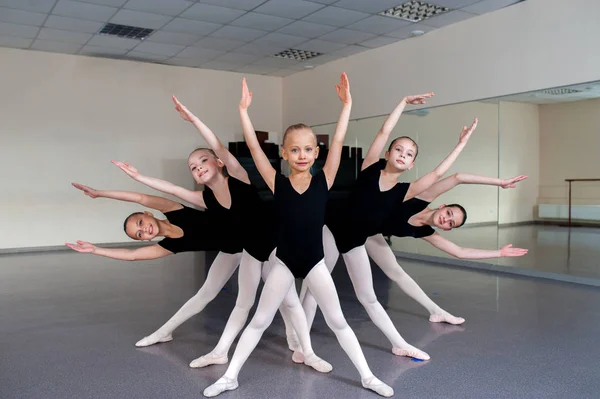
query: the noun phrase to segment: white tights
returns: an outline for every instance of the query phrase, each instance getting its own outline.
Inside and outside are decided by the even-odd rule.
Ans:
[[[236,389],[239,371],[258,343],[265,329],[270,325],[277,310],[282,301],[287,308],[295,313],[297,307],[303,317],[298,318],[293,317],[291,321],[294,328],[299,334],[300,345],[304,354],[305,363],[323,361],[317,358],[312,350],[305,317],[301,312],[301,305],[295,288],[293,275],[281,261],[272,255],[274,259],[272,269],[269,274],[260,297],[256,312],[240,339],[228,368],[223,377],[204,391],[204,396],[213,397],[227,390]],[[359,372],[364,387],[374,390],[384,396],[389,396],[393,395],[393,390],[375,377],[369,368],[356,336],[347,323],[343,315],[335,287],[329,272],[322,259],[310,272],[306,278],[305,282],[321,308],[328,326],[333,330],[340,344]]]

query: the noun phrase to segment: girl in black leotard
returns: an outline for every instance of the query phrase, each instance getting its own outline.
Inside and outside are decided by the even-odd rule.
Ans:
[[[363,386],[385,396],[393,396],[393,389],[374,377],[368,366],[356,337],[344,319],[334,285],[323,259],[322,235],[328,191],[333,182],[339,166],[342,147],[348,124],[351,106],[351,99],[347,77],[343,73],[337,91],[343,106],[324,168],[314,176],[310,176],[310,169],[319,153],[315,135],[307,125],[292,125],[286,131],[283,138],[282,155],[292,169],[289,178],[277,174],[260,147],[247,110],[253,97],[243,79],[240,113],[245,138],[260,174],[274,194],[277,214],[277,250],[274,256],[274,264],[263,289],[255,315],[241,336],[229,367],[223,377],[204,391],[204,396],[213,397],[227,390],[232,390],[238,387],[237,377],[242,366],[258,343],[262,334],[271,322],[278,307],[285,297],[298,297],[294,285],[294,277],[304,278],[320,305],[328,324],[360,373]],[[313,361],[307,357],[304,361]]]
[[[231,253],[223,248],[230,245],[225,237],[213,234],[213,228],[219,223],[206,212],[190,208],[169,199],[134,192],[97,190],[74,182],[74,187],[82,191],[91,198],[109,198],[129,202],[135,202],[145,207],[157,210],[167,216],[166,220],[156,218],[150,212],[137,212],[130,215],[124,223],[125,232],[132,239],[149,241],[159,237],[165,237],[156,244],[136,249],[101,248],[84,241],[65,244],[75,251],[98,255],[121,260],[135,261],[156,259],[181,252],[192,251],[220,250],[210,268],[205,282],[196,295],[192,298],[161,328],[157,336],[144,337],[135,346],[146,346],[150,343],[166,342],[172,340],[171,332],[190,317],[199,312],[217,295],[235,270],[242,257],[240,251],[235,249]]]
[[[210,233],[229,239],[232,245],[239,245],[243,250],[238,279],[239,292],[235,307],[230,316],[219,343],[211,352],[191,362],[190,367],[203,367],[213,364],[223,364],[228,362],[228,352],[235,338],[244,326],[255,298],[261,275],[261,267],[275,247],[274,222],[266,205],[260,198],[256,189],[250,182],[247,172],[238,161],[223,145],[215,134],[197,117],[173,97],[176,109],[185,120],[191,122],[209,145],[211,149],[198,149],[191,153],[188,159],[189,168],[196,182],[205,186],[204,191],[192,191],[165,181],[142,175],[132,166],[119,162],[113,162],[132,178],[153,188],[178,197],[193,204],[206,209],[206,213],[213,216],[217,221],[218,228]],[[300,333],[304,336],[303,347],[316,359],[311,346],[308,330],[297,323],[305,322],[305,315],[299,302],[285,302],[281,310],[294,325],[299,325]],[[304,362],[319,371],[329,372],[332,366],[319,359],[320,363]],[[158,342],[167,331],[162,328],[151,335],[148,344]],[[228,176],[224,175],[223,167],[227,167]],[[190,317],[196,313],[188,312],[185,316]]]

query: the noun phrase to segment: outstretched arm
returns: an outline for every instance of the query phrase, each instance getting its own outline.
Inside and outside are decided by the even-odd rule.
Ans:
[[[175,104],[175,108],[180,114],[184,120],[191,122],[211,149],[214,151],[218,158],[223,161],[227,169],[229,175],[248,184],[251,182],[246,171],[235,157],[228,149],[226,149],[218,138],[199,118],[190,111],[173,96],[172,99]]]
[[[77,241],[77,244],[69,243],[64,244],[68,247],[78,252],[85,253],[89,253],[119,260],[131,261],[148,260],[160,258],[173,254],[159,245],[152,245],[132,250],[119,248],[103,248],[97,247],[88,242],[82,241]]]
[[[461,173],[457,173],[437,182],[427,190],[418,195],[419,198],[431,203],[440,195],[461,184],[470,184],[489,185],[501,187],[504,189],[509,188],[515,188],[517,183],[528,178],[528,176],[522,175],[507,179],[502,179],[477,175]]]
[[[523,256],[528,253],[528,249],[517,248],[513,248],[512,244],[504,246],[498,250],[487,250],[461,247],[443,237],[436,232],[432,235],[427,237],[423,237],[423,239],[435,247],[450,255],[460,259],[483,259],[503,257],[514,257]]]
[[[339,117],[326,161],[323,167],[323,171],[325,175],[329,189],[333,185],[340,163],[343,144],[347,131],[352,104],[352,100],[350,92],[349,82],[346,73],[342,73],[339,85],[335,85],[339,97],[343,104],[341,113]]]
[[[428,93],[424,94],[404,97],[400,103],[395,108],[386,119],[370,147],[362,163],[361,170],[365,169],[379,160],[391,133],[396,125],[407,104],[417,105],[426,103],[426,99],[433,97],[434,93]]]
[[[90,187],[76,183],[71,183],[74,187],[84,192],[84,194],[92,198],[109,198],[127,202],[133,202],[149,208],[157,210],[164,213],[165,212],[181,209],[182,205],[174,201],[164,198],[135,192],[121,191],[96,190]]]
[[[176,185],[167,181],[143,175],[138,172],[136,168],[126,163],[118,161],[110,161],[135,180],[163,193],[170,194],[199,207],[206,208],[202,191],[192,191]]]
[[[240,117],[245,140],[251,152],[251,155],[259,172],[271,191],[274,192],[275,178],[276,172],[260,145],[248,113],[248,109],[251,104],[252,98],[252,92],[249,91],[245,77],[242,80],[242,95],[239,106]]]
[[[459,142],[450,154],[431,172],[418,179],[410,184],[409,189],[405,197],[405,201],[414,197],[420,194],[424,191],[428,189],[448,171],[466,145],[470,137],[477,126],[478,120],[476,117],[471,127],[464,126],[460,135]]]

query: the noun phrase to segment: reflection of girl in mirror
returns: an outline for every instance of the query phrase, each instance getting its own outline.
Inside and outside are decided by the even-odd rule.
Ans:
[[[365,157],[355,186],[348,200],[331,205],[328,210],[324,234],[326,261],[329,270],[333,269],[340,250],[358,298],[367,311],[371,319],[392,343],[392,353],[399,356],[407,356],[425,360],[430,358],[428,354],[408,344],[400,335],[387,314],[375,296],[369,260],[365,246],[368,237],[381,233],[386,220],[401,203],[411,200],[429,188],[447,172],[466,145],[477,125],[477,118],[470,127],[465,126],[462,130],[457,144],[448,156],[431,172],[411,183],[398,183],[402,172],[412,169],[418,150],[416,143],[406,136],[394,139],[386,152],[383,161],[379,158],[392,131],[407,104],[425,104],[426,99],[432,98],[433,93],[405,97],[387,118],[374,140]],[[309,324],[313,323],[316,305],[309,290],[304,287],[301,296]],[[298,350],[295,338],[288,328],[288,343],[291,350]],[[463,322],[448,314],[448,321]]]

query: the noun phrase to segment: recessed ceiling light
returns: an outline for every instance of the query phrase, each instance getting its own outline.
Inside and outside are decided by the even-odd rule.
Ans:
[[[276,57],[287,59],[303,61],[322,55],[322,53],[296,49],[288,49],[273,55]]]
[[[412,22],[418,22],[444,13],[450,11],[450,8],[427,3],[428,2],[411,0],[402,4],[379,13],[379,15],[395,18],[406,20]]]
[[[139,27],[131,26],[108,23],[97,33],[103,35],[115,36],[124,38],[128,38],[140,40],[143,40],[149,36],[155,30]]]
[[[312,69],[315,67],[312,65],[306,65],[305,64],[304,69]]]
[[[411,32],[410,31],[409,37],[415,37],[420,36],[425,34],[425,32],[421,30],[415,30]]]

